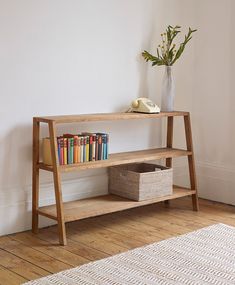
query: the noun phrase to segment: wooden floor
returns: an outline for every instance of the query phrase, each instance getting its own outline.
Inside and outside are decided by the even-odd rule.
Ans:
[[[188,197],[169,202],[170,206],[166,208],[163,203],[137,208],[117,213],[110,214],[99,217],[73,222],[67,224],[68,245],[64,247],[58,245],[57,230],[55,226],[40,230],[39,235],[33,235],[30,231],[2,237],[0,237],[0,284],[5,285],[18,284],[80,265],[148,244],[195,230],[216,223],[224,223],[235,226],[235,207],[204,200],[200,200],[200,212],[193,212],[191,209],[191,201]]]

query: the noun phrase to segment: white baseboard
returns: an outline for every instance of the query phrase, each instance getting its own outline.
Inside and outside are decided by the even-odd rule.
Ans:
[[[14,233],[31,229],[31,216],[32,212],[31,193],[31,187],[30,185],[24,189],[11,189],[11,191],[4,191],[0,198],[0,236],[12,233]],[[63,181],[62,183],[63,193],[63,201],[69,201],[108,194],[108,177],[106,171],[99,172],[97,175],[87,176],[76,179]],[[40,186],[40,206],[49,205],[55,203],[53,185],[52,183],[45,183]],[[55,224],[55,222],[49,219],[40,216],[40,227],[43,227]]]
[[[235,169],[229,168],[222,166],[218,166],[218,165],[205,162],[196,162],[196,172],[198,184],[198,191],[199,197],[210,200],[224,203],[228,204],[235,205]],[[187,164],[179,164],[174,167],[174,184],[181,185],[187,187],[189,186],[189,180]]]
[[[3,235],[31,229],[31,187],[30,185],[24,189],[7,189],[10,191],[2,191],[0,198],[0,236]],[[225,167],[219,167],[216,165],[200,162],[196,166],[198,185],[199,197],[211,200],[225,203],[235,205],[235,172]],[[102,170],[89,176],[82,176],[77,179],[67,180],[62,182],[63,192],[63,201],[70,201],[94,196],[105,195],[108,191],[108,178],[106,170]],[[174,184],[181,185],[187,187],[189,186],[189,179],[187,163],[182,163],[174,165]],[[40,192],[40,204],[41,206],[53,204],[55,200],[54,201],[53,183],[45,183],[41,185]],[[43,227],[54,224],[56,222],[40,216],[40,227]]]
[[[208,163],[204,162],[198,162],[197,165],[198,188],[199,192],[199,197],[228,204],[235,205],[235,170],[226,167]]]

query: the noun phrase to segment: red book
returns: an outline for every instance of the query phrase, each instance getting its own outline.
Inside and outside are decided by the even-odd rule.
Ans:
[[[95,152],[95,159],[97,162],[98,158],[98,135],[96,135],[96,139]]]
[[[93,141],[93,137],[91,134],[89,137],[89,161],[92,161],[92,149]]]
[[[92,138],[92,161],[95,161],[96,159],[95,155],[96,157],[96,135],[93,135]]]

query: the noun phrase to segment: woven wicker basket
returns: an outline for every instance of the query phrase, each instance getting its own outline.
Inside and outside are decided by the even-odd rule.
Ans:
[[[171,195],[173,190],[172,186],[173,182],[172,168],[168,168],[160,165],[145,163],[136,163],[132,164],[129,164],[117,166],[113,166],[109,168],[109,193],[110,193],[133,200],[137,201],[141,201],[155,198],[164,196]]]

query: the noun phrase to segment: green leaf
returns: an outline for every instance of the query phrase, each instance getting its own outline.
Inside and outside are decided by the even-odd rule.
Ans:
[[[164,51],[160,48],[159,50],[157,47],[157,54],[156,56],[149,53],[149,52],[145,50],[141,53],[143,57],[146,62],[150,61],[152,62],[152,66],[159,65],[157,66],[164,65],[172,65],[179,59],[183,52],[187,44],[192,38],[192,33],[196,32],[198,30],[194,29],[194,30],[189,27],[188,32],[184,37],[184,41],[180,43],[178,50],[174,54],[174,44],[172,47],[173,41],[180,32],[181,26],[176,25],[175,27],[168,25],[165,31],[166,33],[166,41],[168,41],[162,45],[166,46],[164,47]]]

